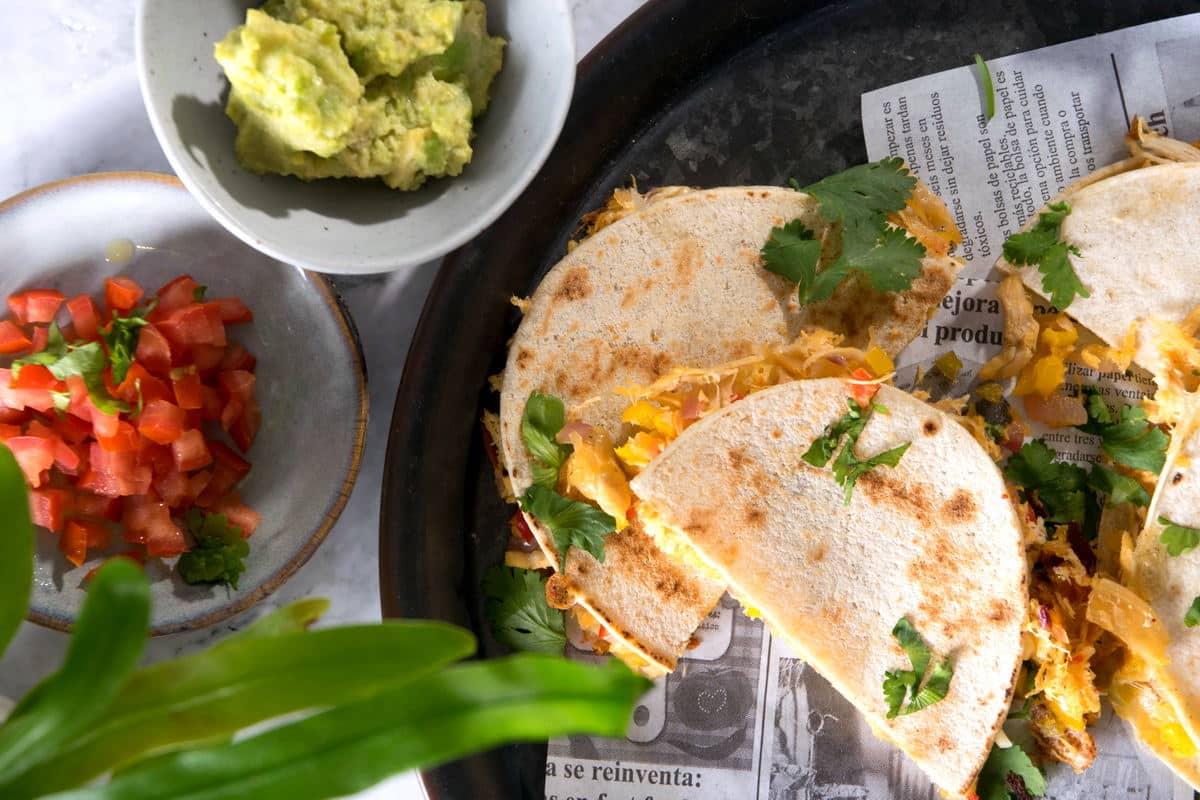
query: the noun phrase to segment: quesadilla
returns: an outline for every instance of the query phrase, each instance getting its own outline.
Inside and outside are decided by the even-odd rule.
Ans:
[[[841,379],[798,380],[753,395],[693,425],[632,481],[641,525],[670,550],[702,563],[750,613],[760,615],[769,627],[864,714],[879,735],[902,749],[945,791],[957,797],[970,793],[1008,710],[1022,654],[1021,634],[1027,600],[1026,565],[1020,522],[996,464],[957,419],[893,387],[882,385],[868,407],[858,406],[851,386]],[[917,696],[930,704],[904,715],[889,707],[886,678],[907,666],[895,632],[901,619],[927,643],[926,666],[937,667]],[[834,469],[814,466],[810,454],[857,409],[870,417],[843,445],[852,455],[833,457],[837,444],[827,450]],[[849,489],[839,484],[838,465],[868,463],[870,456],[900,450],[898,461],[859,472]],[[934,674],[944,667],[953,673],[937,697]],[[927,668],[912,661],[919,680]]]
[[[958,232],[940,200],[921,187],[889,217],[888,243],[898,248],[916,248],[922,256],[908,286],[881,292],[860,273],[849,272],[827,298],[800,305],[794,283],[764,269],[761,254],[767,241],[786,227],[798,251],[813,245],[824,262],[834,261],[849,240],[829,221],[812,195],[777,187],[735,187],[707,190],[666,189],[648,195],[626,194],[599,214],[589,235],[547,274],[532,297],[520,303],[525,316],[511,342],[501,385],[500,413],[495,435],[510,497],[525,497],[537,484],[539,460],[527,447],[531,397],[553,397],[566,411],[553,434],[571,454],[560,478],[550,474],[547,498],[560,506],[579,499],[610,513],[615,530],[606,534],[596,555],[576,546],[563,553],[546,523],[526,507],[517,523],[530,531],[548,562],[560,572],[547,590],[557,608],[572,608],[585,628],[597,633],[613,653],[652,677],[671,670],[692,643],[693,634],[724,592],[721,582],[668,558],[625,515],[632,501],[624,468],[613,455],[613,445],[630,445],[629,398],[617,391],[623,387],[652,384],[680,367],[705,368],[738,359],[763,360],[762,352],[791,348],[798,339],[818,337],[798,346],[807,359],[818,346],[843,365],[863,365],[869,354],[885,373],[893,355],[921,331],[963,264],[947,253]],[[716,408],[707,397],[685,415],[691,421]],[[906,177],[901,161],[886,166]],[[849,361],[838,349],[858,354]],[[563,486],[570,499],[554,493]],[[727,385],[723,400],[734,400]]]
[[[1200,457],[1200,279],[1195,253],[1200,241],[1200,148],[1152,133],[1136,117],[1127,138],[1131,156],[1068,188],[1005,243],[1000,269],[1009,273],[998,294],[1006,314],[1004,351],[982,369],[983,377],[1016,378],[1014,394],[1024,397],[1028,418],[1053,428],[1073,426],[1101,439],[1100,461],[1087,473],[1077,466],[1051,462],[1055,453],[1042,443],[1041,479],[1023,464],[1020,491],[1047,531],[1071,529],[1044,569],[1033,571],[1030,634],[1037,646],[1032,659],[1038,666],[1032,727],[1043,752],[1080,770],[1090,765],[1096,749],[1084,726],[1098,717],[1103,693],[1144,743],[1195,787],[1200,789],[1200,560],[1196,485],[1200,484],[1195,458]],[[1068,387],[1066,377],[1071,362],[1098,370],[1111,380],[1134,375],[1154,392],[1138,404],[1111,409],[1102,389]],[[1078,508],[1073,517],[1061,508],[1070,495]]]

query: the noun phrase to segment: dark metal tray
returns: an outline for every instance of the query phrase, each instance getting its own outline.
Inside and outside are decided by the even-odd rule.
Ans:
[[[384,478],[380,540],[382,603],[385,616],[443,619],[476,630],[484,657],[500,652],[486,630],[479,587],[483,571],[501,558],[510,511],[498,500],[478,429],[481,410],[496,403],[486,378],[502,368],[506,343],[518,320],[508,298],[527,295],[563,253],[580,217],[633,175],[642,187],[672,184],[704,186],[809,182],[866,159],[860,120],[860,94],[873,88],[968,63],[975,51],[991,58],[1196,10],[1192,2],[968,2],[964,0],[872,0],[830,3],[771,0],[651,0],[592,51],[580,65],[573,105],[558,144],[535,180],[505,215],[482,235],[446,259],[429,294],[410,349],[393,416]],[[545,744],[505,748],[423,773],[430,798],[542,798]]]

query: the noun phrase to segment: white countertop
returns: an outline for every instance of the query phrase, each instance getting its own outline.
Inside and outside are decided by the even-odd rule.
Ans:
[[[142,105],[134,70],[133,0],[44,0],[0,3],[0,95],[5,120],[0,127],[0,199],[49,181],[92,172],[130,170],[171,171],[155,140]],[[325,596],[334,601],[326,622],[374,621],[380,618],[377,535],[382,469],[393,402],[413,329],[438,265],[430,262],[408,272],[379,277],[338,280],[362,335],[370,381],[371,418],[361,473],[352,497],[331,535],[308,563],[280,591],[246,616],[305,596]],[[17,698],[58,665],[65,651],[66,636],[25,623],[0,665],[0,697]],[[645,0],[569,0],[574,14],[577,51],[581,56]],[[162,658],[188,652],[246,623],[244,617],[203,632],[155,640],[148,646],[149,658]],[[415,777],[405,774],[360,796],[374,800],[423,796]]]

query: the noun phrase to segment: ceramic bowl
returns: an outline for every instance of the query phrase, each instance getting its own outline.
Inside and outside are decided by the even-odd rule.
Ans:
[[[390,190],[380,182],[339,179],[307,183],[295,178],[255,175],[240,168],[232,150],[236,129],[224,112],[228,83],[213,56],[213,45],[244,20],[246,9],[262,3],[242,0],[138,0],[136,29],[137,60],[143,97],[153,128],[170,164],[194,196],[228,230],[260,251],[291,264],[331,273],[371,273],[413,266],[439,257],[466,242],[496,219],[530,182],[549,153],[561,129],[574,88],[575,56],[570,14],[566,0],[492,0],[488,1],[489,30],[507,38],[504,66],[493,86],[493,99],[486,113],[475,121],[474,159],[458,177],[432,180],[415,193]]]
[[[253,322],[230,328],[230,336],[258,357],[257,390],[264,425],[248,455],[253,467],[241,488],[245,502],[263,515],[237,591],[223,586],[190,586],[180,581],[168,562],[152,559],[146,564],[152,583],[154,633],[160,634],[206,627],[247,608],[276,589],[306,561],[325,538],[347,500],[359,467],[367,414],[366,382],[357,336],[334,291],[323,277],[276,261],[248,247],[217,226],[174,177],[147,173],[112,173],[83,176],[33,189],[0,204],[0,296],[32,287],[56,288],[69,296],[86,292],[100,297],[105,276],[125,273],[152,292],[179,274],[190,273],[215,296],[240,296],[256,314]],[[99,556],[76,569],[57,551],[56,536],[39,528],[31,620],[63,630],[74,620],[85,595],[84,575],[102,561]],[[125,238],[137,246],[129,263],[107,263],[108,244]]]

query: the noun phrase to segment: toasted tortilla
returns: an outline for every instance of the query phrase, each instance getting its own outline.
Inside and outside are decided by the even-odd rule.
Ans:
[[[1075,297],[1066,312],[1112,347],[1122,347],[1128,333],[1151,316],[1178,323],[1200,305],[1200,261],[1195,254],[1200,237],[1200,161],[1149,166],[1117,174],[1063,194],[1072,209],[1060,228],[1060,239],[1079,248],[1080,254],[1067,256],[1091,297]],[[1139,336],[1133,361],[1148,368],[1154,357],[1152,336]],[[1018,269],[1026,288],[1044,298],[1041,275],[1035,266]]]
[[[962,266],[959,259],[931,256],[908,293],[880,294],[855,278],[843,285],[827,302],[803,308],[796,302],[794,285],[762,268],[759,253],[773,228],[798,218],[818,233],[826,229],[811,196],[778,187],[738,187],[694,191],[659,200],[616,222],[582,242],[547,274],[529,301],[523,321],[511,343],[501,391],[501,448],[515,494],[520,496],[532,483],[531,462],[521,437],[520,423],[527,398],[533,390],[553,394],[565,402],[569,418],[603,428],[620,442],[620,413],[629,401],[614,391],[623,386],[651,383],[675,366],[707,367],[752,354],[760,347],[790,343],[806,326],[825,325],[846,336],[846,346],[878,346],[893,355],[920,333]],[[702,620],[720,599],[725,587],[667,559],[645,536],[632,528],[607,536],[603,564],[575,547],[568,555],[565,575],[572,598],[660,671],[672,671]],[[527,514],[530,526],[550,561],[559,563],[549,532]]]
[[[1128,583],[1150,604],[1168,636],[1165,686],[1155,687],[1172,708],[1193,741],[1200,744],[1200,626],[1187,628],[1184,618],[1195,597],[1200,596],[1200,548],[1175,556],[1170,555],[1161,540],[1162,526],[1158,521],[1160,517],[1186,527],[1200,527],[1200,412],[1200,402],[1195,402],[1173,431],[1172,443],[1148,512],[1146,526],[1138,538],[1133,558],[1134,572]],[[1135,732],[1170,766],[1196,789],[1200,791],[1200,757],[1181,758],[1153,741],[1154,737],[1142,736],[1134,725]]]
[[[941,789],[958,797],[969,794],[1008,710],[1022,653],[1021,634],[1027,600],[1027,569],[1019,521],[998,468],[964,427],[946,414],[893,387],[882,385],[875,400],[891,413],[874,412],[859,440],[855,453],[864,458],[911,441],[896,468],[878,467],[859,477],[848,506],[830,468],[814,468],[800,458],[828,425],[846,414],[848,389],[843,379],[797,380],[756,394],[696,423],[632,481],[643,519],[654,519],[683,539],[700,559],[727,581],[731,595],[750,608],[868,718],[874,730],[909,755]],[[952,655],[955,672],[946,698],[924,709],[889,721],[882,686],[885,671],[910,668],[891,631],[900,618],[907,618],[932,649],[935,661]]]

